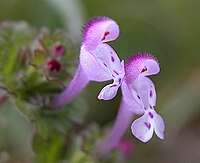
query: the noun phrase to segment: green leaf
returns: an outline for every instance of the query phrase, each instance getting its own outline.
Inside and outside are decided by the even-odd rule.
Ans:
[[[60,160],[62,156],[62,151],[64,148],[64,141],[65,143],[64,137],[63,137],[55,132],[47,139],[49,140],[43,140],[39,135],[35,135],[33,141],[33,148],[35,152],[34,162],[37,163],[45,163],[43,162],[50,163],[55,163],[59,161],[57,160]]]

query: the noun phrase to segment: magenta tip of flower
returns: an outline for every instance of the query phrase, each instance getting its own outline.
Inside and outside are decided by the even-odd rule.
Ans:
[[[126,62],[126,67],[128,67],[132,62],[136,62],[143,59],[151,59],[157,62],[158,64],[158,61],[156,57],[148,53],[145,52],[141,53],[143,52],[138,52],[134,54],[129,57]]]
[[[87,34],[89,28],[95,24],[103,21],[110,20],[112,20],[110,18],[102,16],[96,16],[98,17],[94,17],[88,21],[86,25],[82,28],[82,43],[83,43]]]
[[[138,75],[145,72],[150,69],[151,73],[148,75],[157,74],[159,72],[159,68],[158,61],[154,56],[148,53],[144,52],[138,52],[133,55],[130,56],[127,60],[125,66],[125,70],[126,74],[125,79],[127,83],[130,83],[137,78]],[[140,65],[144,65],[146,61],[149,61],[147,60],[154,61],[155,64],[147,69],[147,67],[145,66],[141,69]]]

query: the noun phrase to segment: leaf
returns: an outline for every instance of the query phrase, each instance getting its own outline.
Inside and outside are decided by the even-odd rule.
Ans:
[[[55,132],[46,140],[43,140],[40,136],[36,134],[34,137],[33,142],[33,148],[35,152],[34,162],[39,163],[45,162],[48,163],[54,163],[59,161],[62,157],[62,151],[64,147],[64,141],[65,143],[64,137],[63,137],[59,134]]]

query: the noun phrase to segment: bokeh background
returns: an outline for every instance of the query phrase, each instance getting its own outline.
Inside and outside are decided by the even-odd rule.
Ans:
[[[69,32],[72,36],[74,43],[79,47],[81,35],[81,27],[91,18],[95,16],[107,16],[116,20],[120,27],[120,36],[115,42],[110,43],[116,51],[121,59],[126,59],[129,55],[139,51],[151,53],[157,57],[160,63],[161,71],[158,75],[151,77],[155,84],[157,89],[157,102],[156,109],[158,113],[162,115],[166,125],[164,141],[159,140],[155,135],[149,143],[142,143],[130,134],[130,129],[126,132],[134,143],[134,152],[128,157],[128,162],[177,163],[196,163],[200,162],[200,63],[200,0],[150,0],[124,0],[103,0],[99,1],[89,0],[43,0],[0,0],[0,21],[7,20],[24,20],[39,29],[44,25],[51,29],[62,28]],[[0,162],[3,162],[8,157],[23,157],[28,158],[32,156],[33,152],[31,148],[31,139],[33,132],[33,125],[21,114],[14,108],[10,108],[9,104],[1,107],[0,114]],[[96,97],[101,89],[107,83],[90,83],[86,89],[89,106],[88,122],[94,121],[103,127],[108,124],[112,124],[117,113],[121,95],[120,91],[114,100],[110,101],[98,101]]]

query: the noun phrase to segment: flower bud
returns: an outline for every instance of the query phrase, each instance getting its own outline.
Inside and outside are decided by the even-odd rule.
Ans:
[[[122,139],[119,144],[119,146],[118,146],[120,150],[125,156],[129,156],[129,155],[133,154],[134,150],[134,144],[132,140],[128,139]]]
[[[61,68],[61,64],[59,63],[60,62],[55,59],[51,59],[53,60],[49,60],[47,63],[47,67],[50,72],[59,72]]]
[[[56,43],[55,45],[54,43],[52,50],[52,54],[56,56],[60,56],[64,55],[66,51],[64,46],[60,43]]]

